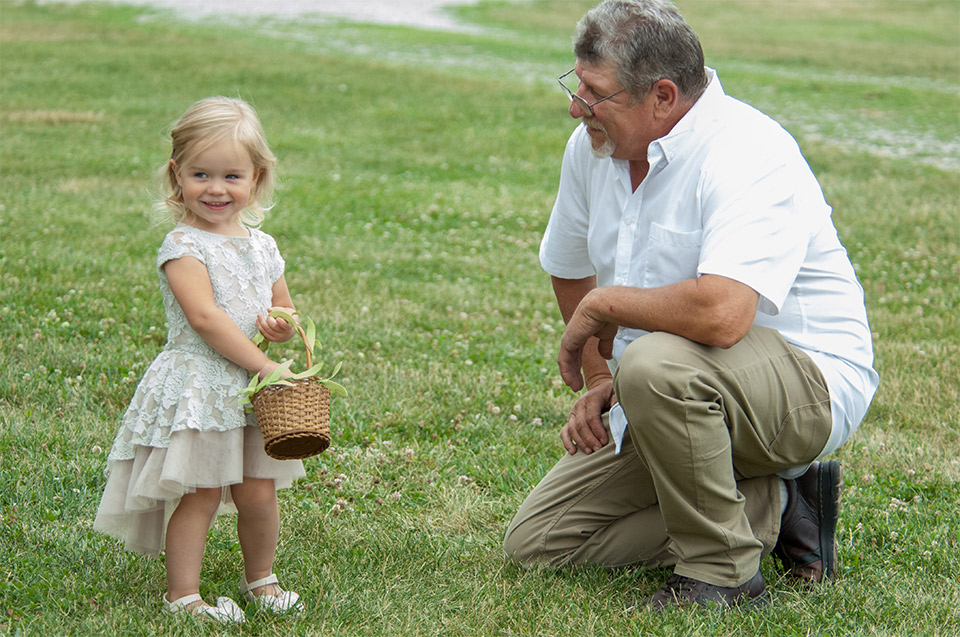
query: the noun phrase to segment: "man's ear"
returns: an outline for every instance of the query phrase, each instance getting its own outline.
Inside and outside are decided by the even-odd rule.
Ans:
[[[655,117],[659,119],[668,119],[679,102],[679,91],[675,83],[668,79],[662,79],[655,82],[651,90],[651,94],[654,100],[653,108]]]

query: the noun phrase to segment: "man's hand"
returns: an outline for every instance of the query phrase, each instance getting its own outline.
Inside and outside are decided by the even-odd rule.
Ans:
[[[597,350],[601,356],[608,359],[612,356],[613,342],[618,326],[650,331],[666,331],[705,345],[728,348],[740,341],[753,325],[760,295],[747,285],[721,275],[704,275],[699,277],[656,288],[636,288],[619,286],[595,287],[582,297],[569,319],[561,340],[558,362],[563,380],[573,391],[579,391],[584,384],[581,372],[585,344],[594,335],[598,340]]]
[[[601,415],[617,403],[612,380],[607,380],[590,390],[577,401],[560,433],[563,446],[572,456],[579,449],[588,455],[599,450],[609,442],[607,433],[602,424]]]
[[[574,391],[579,391],[584,385],[581,371],[584,346],[590,338],[596,336],[598,340],[597,348],[602,358],[611,359],[613,350],[613,340],[619,327],[598,317],[598,313],[593,310],[591,302],[599,297],[596,289],[585,296],[579,304],[567,324],[561,339],[558,357],[558,364],[563,381]]]

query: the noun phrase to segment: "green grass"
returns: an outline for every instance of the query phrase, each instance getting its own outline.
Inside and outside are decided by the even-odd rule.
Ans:
[[[276,570],[308,603],[304,618],[254,618],[239,633],[271,635],[957,634],[960,630],[960,288],[960,88],[960,8],[955,2],[695,0],[680,3],[729,91],[766,110],[796,135],[823,186],[840,233],[864,284],[882,383],[861,430],[838,454],[847,475],[840,529],[841,577],[809,594],[793,589],[764,564],[774,603],[760,612],[680,612],[661,617],[620,615],[625,598],[655,591],[666,573],[637,571],[526,572],[504,562],[499,545],[506,525],[525,495],[562,453],[556,432],[574,397],[558,381],[554,360],[562,324],[536,250],[554,198],[563,144],[574,125],[554,78],[572,64],[568,34],[590,2],[487,2],[457,11],[489,29],[472,35],[342,23],[181,23],[160,12],[91,5],[67,7],[1,0],[0,10],[0,512],[0,632],[14,635],[210,633],[159,614],[164,578],[160,563],[127,554],[90,528],[103,485],[106,452],[140,375],[165,342],[165,326],[153,261],[166,226],[150,216],[157,169],[169,151],[163,133],[188,104],[210,94],[240,95],[257,106],[280,163],[279,204],[263,226],[280,242],[296,304],[317,321],[326,359],[342,360],[350,397],[334,405],[334,446],[306,464],[308,476],[281,497],[282,535]],[[202,593],[234,595],[241,562],[230,519],[218,521],[207,544]]]

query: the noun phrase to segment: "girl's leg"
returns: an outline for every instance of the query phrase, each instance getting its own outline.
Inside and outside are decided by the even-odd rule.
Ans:
[[[171,516],[166,530],[165,562],[168,586],[167,599],[172,602],[184,596],[199,593],[199,584],[201,565],[205,544],[211,521],[220,503],[221,488],[204,488],[183,496],[177,508]]]
[[[268,576],[273,572],[273,566],[279,534],[279,516],[275,483],[273,479],[265,479],[245,477],[243,482],[231,486],[233,499],[238,509],[238,518],[237,527],[239,540],[244,559],[246,582],[253,582]],[[254,590],[254,595],[280,595],[280,590],[277,585],[271,584]]]

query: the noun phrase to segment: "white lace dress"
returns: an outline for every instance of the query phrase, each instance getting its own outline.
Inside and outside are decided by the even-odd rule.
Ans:
[[[241,482],[244,477],[274,478],[277,488],[288,488],[293,480],[305,475],[301,460],[273,460],[263,451],[263,441],[254,414],[245,414],[235,397],[249,383],[249,372],[215,352],[191,327],[173,295],[162,266],[169,260],[192,255],[207,266],[216,303],[249,336],[256,335],[256,316],[271,306],[273,284],[283,274],[284,263],[271,236],[252,228],[249,237],[227,237],[180,224],[167,235],[159,251],[157,264],[168,324],[167,344],[145,373],[126,412],[108,458],[108,478],[93,528],[123,540],[128,550],[155,556],[163,549],[166,525],[182,496],[199,488],[222,487]],[[223,488],[219,513],[235,511],[229,488]]]

